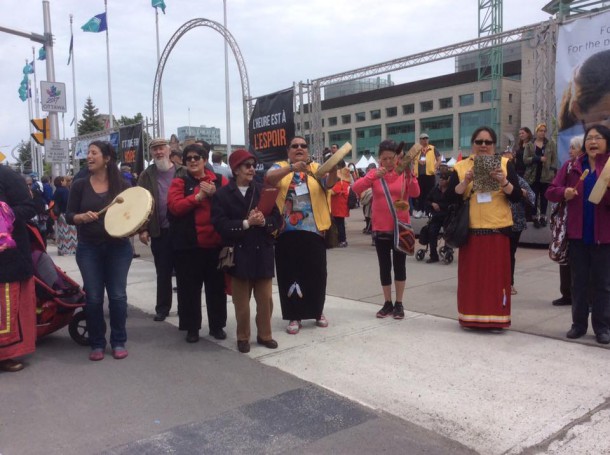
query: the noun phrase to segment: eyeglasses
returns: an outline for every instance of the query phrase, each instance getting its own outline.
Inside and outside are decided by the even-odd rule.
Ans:
[[[253,162],[245,162],[240,165],[246,168],[246,169],[250,169],[255,167],[255,163]]]
[[[289,146],[293,149],[297,149],[299,148],[306,149],[308,148],[308,144],[304,143],[294,143],[296,144],[292,144]]]
[[[590,136],[585,139],[587,142],[605,140],[605,138],[601,136]]]
[[[491,140],[482,140],[478,139],[473,141],[476,145],[480,146],[484,144],[484,145],[489,146],[493,145],[495,142]]]
[[[190,162],[188,161],[193,161],[197,162],[201,160],[202,157],[199,155],[190,155],[185,158],[185,161]]]

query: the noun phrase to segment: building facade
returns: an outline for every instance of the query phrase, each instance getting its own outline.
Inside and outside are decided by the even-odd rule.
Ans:
[[[220,129],[215,127],[207,127],[204,125],[198,127],[194,126],[186,126],[178,127],[177,132],[178,140],[182,143],[188,138],[202,139],[211,144],[220,144],[221,141],[220,136]]]
[[[330,99],[322,100],[322,127],[325,147],[335,143],[341,145],[348,140],[354,149],[348,159],[355,160],[366,154],[376,154],[379,143],[384,139],[406,142],[408,148],[414,144],[421,133],[427,133],[430,137],[430,142],[448,159],[458,154],[460,150],[469,151],[471,134],[479,126],[491,124],[491,80],[479,81],[476,69],[427,79]],[[498,105],[500,109],[500,127],[498,133],[498,148],[505,148],[515,140],[521,121],[521,61],[512,61],[504,64],[504,77],[499,84]],[[305,113],[302,120],[296,113],[297,133],[307,137],[311,135],[311,119],[309,113]]]

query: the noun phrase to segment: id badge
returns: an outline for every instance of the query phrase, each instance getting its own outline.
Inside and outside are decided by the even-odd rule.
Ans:
[[[297,185],[295,188],[295,192],[296,196],[301,196],[309,193],[307,185],[302,183],[302,184]]]
[[[491,193],[487,192],[485,193],[477,193],[477,201],[479,204],[486,203],[490,203],[492,202],[492,198]]]

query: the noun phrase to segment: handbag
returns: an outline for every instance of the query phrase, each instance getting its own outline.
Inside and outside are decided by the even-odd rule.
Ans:
[[[235,266],[234,257],[234,246],[224,246],[220,251],[219,255],[219,259],[217,268],[223,272],[227,272]]]
[[[469,233],[469,197],[468,199],[458,204],[453,204],[449,206],[448,213],[443,227],[444,233],[444,238],[447,245],[453,248],[458,248],[465,245],[468,241]]]
[[[394,219],[394,249],[410,256],[414,255],[415,247],[415,233],[411,225],[400,221],[397,216],[395,208],[392,202],[389,190],[386,182],[382,177],[381,182],[384,192],[387,204]]]
[[[566,265],[568,262],[568,249],[567,226],[567,206],[565,200],[555,205],[551,212],[550,218],[551,240],[549,247],[549,255],[550,259],[562,265]]]

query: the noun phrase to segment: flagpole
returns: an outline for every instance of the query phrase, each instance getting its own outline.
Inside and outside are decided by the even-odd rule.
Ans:
[[[39,95],[37,85],[37,79],[35,63],[35,49],[36,48],[32,47],[32,53],[33,57],[32,62],[33,62],[34,78],[34,90],[35,110],[36,118],[40,118],[39,115]]]
[[[70,14],[70,20],[71,42],[70,54],[72,77],[73,100],[74,118],[74,137],[75,138],[74,145],[74,150],[76,147],[76,139],[78,136],[78,121],[77,100],[75,80],[75,59],[73,45],[73,16],[74,15]],[[74,156],[75,162],[77,158]]]
[[[113,121],[112,98],[111,91],[111,77],[110,68],[109,45],[109,39],[108,26],[106,26],[106,36],[107,58],[107,71],[108,87],[109,109],[109,124],[110,128],[114,128]],[[108,22],[107,5],[107,0],[104,0],[106,19]]]
[[[228,61],[228,46],[227,41],[228,40],[224,39],[224,47],[225,69],[225,87],[226,109],[226,135],[227,159],[231,153],[231,136],[230,113],[230,99],[229,84]],[[226,0],[223,0],[224,27],[226,31],[227,25],[227,19]]]
[[[34,85],[34,109],[32,109],[31,100],[31,86],[28,87],[28,92],[29,114],[31,120],[33,117],[33,112],[35,112],[36,118],[40,118],[39,104],[39,94],[37,86],[37,80],[35,58],[35,47],[32,47],[32,61]],[[32,161],[36,158],[36,172],[39,172],[40,178],[42,175],[43,168],[42,159],[42,154],[39,145],[31,138],[31,151]],[[28,77],[28,84],[30,83]]]
[[[39,165],[37,155],[37,151],[34,144],[34,141],[30,133],[30,163],[32,171],[38,173],[40,178]],[[33,128],[30,121],[33,117],[32,101],[30,96],[31,90],[31,84],[29,76],[28,77],[27,97],[28,107],[28,121],[30,132],[31,133],[33,132]],[[26,65],[30,64],[26,58]]]
[[[159,90],[158,106],[159,114],[159,127],[160,137],[165,138],[164,124],[163,103],[162,92],[162,88],[160,85]],[[158,8],[154,8],[155,10],[156,35],[157,57],[157,62],[159,65],[160,59],[160,52],[159,29],[159,21]]]

